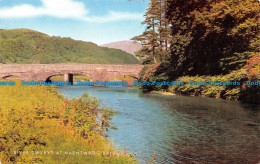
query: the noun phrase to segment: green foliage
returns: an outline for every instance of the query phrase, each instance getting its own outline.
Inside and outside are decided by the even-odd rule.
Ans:
[[[240,70],[231,72],[231,73],[224,76],[220,75],[221,76],[192,76],[194,77],[187,76],[181,77],[176,80],[176,81],[180,81],[184,82],[185,85],[179,85],[181,86],[176,85],[172,86],[169,87],[168,91],[178,94],[186,95],[199,96],[204,96],[217,98],[221,98],[231,100],[236,100],[241,99],[244,95],[245,93],[242,86],[248,79],[247,72],[243,69]],[[211,85],[213,84],[207,85],[192,85],[191,86],[190,81],[199,82],[210,82],[208,81],[217,82],[239,82],[239,85]]]
[[[190,0],[186,1],[178,0],[173,1],[169,0],[169,5],[167,13],[167,17],[172,25],[172,37],[171,48],[172,54],[171,61],[172,65],[168,69],[170,76],[197,75],[214,75],[225,74],[243,67],[248,59],[252,56],[250,52],[255,52],[259,51],[259,29],[258,18],[259,20],[259,2],[256,0],[220,0],[216,1],[208,0]]]
[[[135,42],[139,42],[143,46],[141,50],[139,50],[136,54],[143,62],[144,64],[148,64],[157,63],[157,60],[161,62],[167,58],[167,55],[169,51],[168,46],[168,44],[171,38],[170,35],[170,26],[168,20],[165,16],[166,8],[168,4],[165,0],[151,0],[150,4],[144,16],[145,20],[141,23],[146,25],[146,30],[140,35],[132,38]]]
[[[111,117],[117,113],[117,112],[107,107],[100,108],[100,103],[101,101],[94,97],[91,97],[86,93],[77,99],[72,99],[66,109],[66,113],[64,122],[70,122],[71,120],[72,125],[75,130],[75,133],[77,133],[81,136],[86,139],[95,135],[99,134],[103,136],[105,136],[105,132],[110,128],[115,128],[115,127],[111,125],[110,120],[113,118]],[[73,109],[72,107],[73,104]]]
[[[95,44],[90,42],[76,41],[70,38],[52,37],[49,36],[36,31],[25,29],[16,29],[12,30],[0,30],[0,63],[39,63],[43,64],[56,63],[78,63],[113,64],[138,64],[139,62],[134,56],[123,51],[115,49],[100,47]]]
[[[146,65],[140,73],[140,76],[139,81],[144,81],[148,82],[157,81],[157,82],[166,81],[168,80],[168,75],[167,77],[166,73],[159,73],[158,75],[159,68],[159,64],[155,64],[151,65]],[[145,85],[141,87],[146,91],[159,90],[165,90],[169,87],[168,86],[164,85],[149,85],[147,86]]]
[[[145,81],[147,77],[147,70],[150,69],[151,66],[149,65],[145,65],[143,69],[141,70],[140,75],[139,81]]]
[[[243,52],[241,53],[234,53],[233,56],[221,59],[220,62],[220,66],[224,69],[222,70],[226,72],[229,71],[225,69],[233,70],[236,70],[243,67],[247,62],[248,58],[253,56],[256,54],[252,52]]]
[[[171,56],[169,61],[162,62],[158,68],[146,78],[149,81],[183,81],[187,83],[182,86],[161,87],[155,86],[144,86],[143,89],[154,90],[163,90],[167,89],[172,92],[179,94],[192,95],[199,95],[213,97],[218,97],[226,99],[244,99],[245,95],[249,99],[253,99],[253,102],[259,102],[259,86],[241,86],[248,80],[259,80],[259,58],[254,56],[259,56],[259,30],[259,2],[256,0],[220,0],[216,1],[210,0],[168,0],[168,4],[166,10],[166,17],[171,25]],[[234,86],[189,85],[189,81],[238,81],[242,85]],[[246,70],[244,67],[248,60],[248,64]]]
[[[0,161],[3,163],[45,163],[49,164],[58,163],[66,163],[64,164],[78,163],[134,163],[129,154],[125,153],[119,156],[115,155],[103,155],[102,152],[108,152],[115,153],[116,149],[105,137],[104,133],[108,128],[112,127],[109,121],[115,112],[107,108],[99,108],[100,101],[87,95],[83,95],[81,98],[68,101],[58,94],[55,88],[47,86],[21,86],[19,81],[15,81],[17,85],[11,86],[1,86],[0,93],[1,98],[0,105]],[[88,155],[89,152],[100,153],[95,155]],[[81,151],[88,154],[75,154]],[[49,154],[46,152],[53,153],[55,154]]]

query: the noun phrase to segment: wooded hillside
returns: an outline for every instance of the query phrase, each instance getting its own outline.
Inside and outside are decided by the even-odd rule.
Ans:
[[[134,56],[123,51],[115,49],[100,47],[93,43],[89,42],[77,41],[70,38],[52,37],[42,33],[35,31],[27,29],[14,29],[10,30],[0,30],[0,63],[8,64],[9,63],[38,63],[42,64],[55,63],[78,63],[113,64],[138,64],[139,62]]]

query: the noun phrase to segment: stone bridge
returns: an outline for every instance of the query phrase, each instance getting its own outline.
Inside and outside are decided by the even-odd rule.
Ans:
[[[87,76],[93,81],[99,80],[100,81],[107,81],[112,79],[118,76],[125,75],[132,76],[139,79],[139,74],[144,66],[142,65],[122,65],[102,64],[0,64],[0,79],[4,79],[13,76],[17,76],[19,79],[29,81],[29,80],[42,81],[48,81],[52,76],[64,74],[64,81],[73,82],[73,74],[78,74]]]

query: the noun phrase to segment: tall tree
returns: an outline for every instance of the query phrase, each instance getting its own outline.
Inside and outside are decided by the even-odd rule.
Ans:
[[[158,29],[160,45],[160,52],[161,62],[165,57],[164,55],[168,53],[169,41],[170,43],[171,37],[170,33],[171,35],[170,25],[168,19],[166,17],[166,13],[169,2],[168,4],[167,0],[158,0],[159,9],[158,13],[159,21],[158,19],[159,24]]]
[[[160,61],[164,60],[163,59],[164,54],[168,49],[168,43],[170,33],[168,20],[165,18],[166,0],[151,0],[150,4],[145,15],[144,14],[145,20],[141,23],[147,26],[144,32],[140,35],[133,38],[131,39],[143,45],[143,48],[136,54],[140,57],[144,59],[150,58],[152,57],[153,62],[157,64],[157,56],[160,56]]]

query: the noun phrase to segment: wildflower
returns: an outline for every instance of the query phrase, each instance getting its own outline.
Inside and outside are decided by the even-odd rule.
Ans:
[[[74,113],[77,107],[76,103],[73,108],[73,113]]]
[[[68,100],[66,98],[64,102],[65,103],[65,107],[69,106],[68,105]]]
[[[156,159],[156,155],[154,155],[153,161],[157,160]]]

